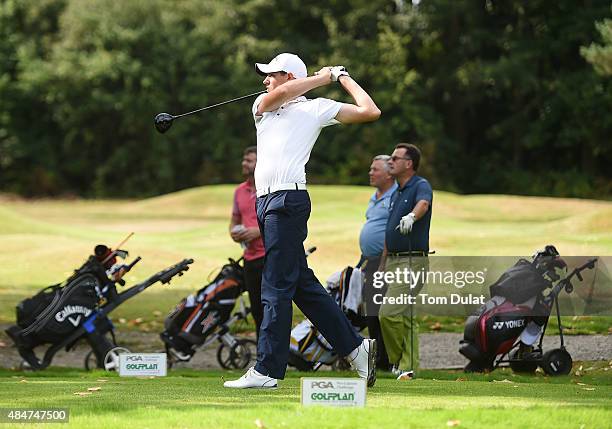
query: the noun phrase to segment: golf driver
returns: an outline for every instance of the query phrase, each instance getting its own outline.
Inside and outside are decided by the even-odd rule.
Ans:
[[[154,120],[154,124],[157,131],[163,134],[172,126],[173,120],[178,118],[196,113],[213,108],[219,106],[230,103],[247,98],[259,95],[266,92],[266,89],[261,91],[246,95],[240,97],[215,104],[195,110],[185,113],[177,115],[173,115],[168,113],[160,113],[155,116]]]

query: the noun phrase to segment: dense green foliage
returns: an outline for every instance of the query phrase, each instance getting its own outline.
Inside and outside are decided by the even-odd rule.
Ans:
[[[407,1],[359,0],[312,1],[196,0],[173,2],[157,0],[0,0],[0,189],[27,195],[133,196],[157,194],[202,184],[239,180],[238,160],[243,148],[256,142],[248,100],[178,121],[166,135],[156,134],[151,121],[159,111],[178,113],[259,90],[262,79],[252,71],[254,61],[266,61],[282,50],[299,53],[313,72],[323,65],[344,64],[359,83],[370,92],[384,114],[377,123],[324,130],[308,167],[311,182],[364,184],[371,155],[390,152],[399,140],[421,144],[426,156],[422,172],[439,188],[468,193],[511,193],[609,198],[612,194],[612,115],[612,79],[610,75],[610,1],[487,1],[423,0],[416,6]],[[328,86],[311,94],[350,101],[341,88]]]

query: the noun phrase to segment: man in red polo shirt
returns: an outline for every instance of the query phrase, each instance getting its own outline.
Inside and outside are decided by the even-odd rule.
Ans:
[[[259,337],[259,331],[263,315],[263,310],[261,300],[261,281],[264,262],[265,249],[262,241],[255,208],[256,192],[254,177],[254,173],[257,160],[257,149],[255,145],[245,149],[242,161],[242,173],[246,180],[235,189],[232,215],[230,225],[230,235],[235,242],[241,243],[244,249],[244,270],[245,284],[249,294],[252,314],[256,324],[257,337]]]

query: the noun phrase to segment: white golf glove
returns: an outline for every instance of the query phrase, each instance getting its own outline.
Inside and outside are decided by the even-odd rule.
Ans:
[[[414,223],[416,219],[416,215],[412,212],[407,215],[402,217],[397,228],[399,228],[400,233],[406,235],[410,233],[412,229]]]
[[[343,66],[334,66],[330,68],[331,74],[331,79],[333,82],[337,82],[341,76],[350,76],[345,67]]]

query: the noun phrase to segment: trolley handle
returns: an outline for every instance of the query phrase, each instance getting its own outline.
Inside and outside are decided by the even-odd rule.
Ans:
[[[574,275],[581,281],[583,281],[583,276],[582,278],[581,271],[588,269],[593,269],[598,258],[592,258],[582,265],[576,268],[566,277],[557,283],[553,288],[550,294],[547,296],[546,301],[549,305],[554,298],[555,300],[561,289],[565,289],[567,293],[571,293],[573,290],[573,286],[571,280]]]
[[[189,265],[195,261],[192,259],[184,259],[184,260],[166,269],[159,272],[150,279],[154,281],[159,281],[163,284],[169,283],[172,278],[177,275],[182,276],[184,272],[189,270]]]
[[[125,267],[126,271],[128,271],[128,272],[138,263],[143,259],[139,256],[137,258]]]
[[[104,307],[105,314],[107,314],[119,305],[130,298],[146,289],[159,281],[162,283],[169,283],[172,278],[177,275],[181,276],[186,271],[189,269],[189,265],[193,263],[193,259],[184,259],[184,260],[157,273],[146,280],[138,284],[131,287],[127,290],[119,294],[113,302]]]
[[[571,274],[570,273],[570,277],[575,274],[580,281],[584,281],[580,271],[584,271],[586,269],[593,269],[597,260],[597,258],[593,258],[589,260],[586,263],[579,267],[575,268]]]

